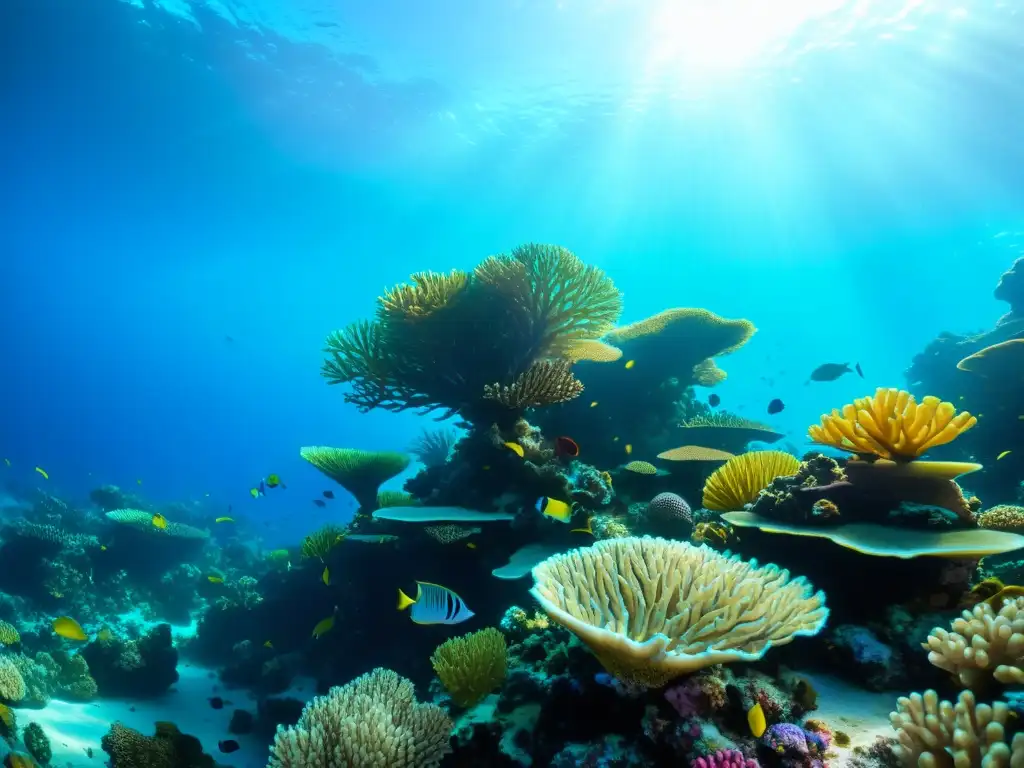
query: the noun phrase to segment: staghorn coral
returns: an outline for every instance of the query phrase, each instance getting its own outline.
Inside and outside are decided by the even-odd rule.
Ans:
[[[932,396],[925,396],[919,405],[910,393],[892,388],[879,388],[873,396],[858,398],[852,403],[821,417],[821,424],[809,427],[809,437],[815,442],[862,455],[871,455],[894,460],[910,460],[918,458],[932,448],[948,443],[977,424],[977,418],[966,412],[957,414],[954,405]]]
[[[365,412],[376,407],[396,411],[414,408],[424,413],[442,409],[444,417],[459,413],[473,423],[489,424],[502,406],[483,400],[485,385],[509,386],[536,362],[563,354],[573,343],[601,336],[615,322],[621,310],[621,295],[603,272],[584,264],[568,250],[554,246],[530,245],[514,249],[510,255],[489,257],[470,274],[454,273],[454,277],[414,275],[412,285],[391,290],[382,298],[375,321],[355,323],[328,336],[323,374],[331,384],[347,383],[352,389],[344,397]]]
[[[984,602],[962,612],[961,616],[952,622],[951,630],[934,627],[922,647],[928,651],[928,661],[955,676],[963,687],[981,690],[989,685],[993,679],[999,683],[1021,685],[1024,681],[1024,597],[1003,600],[998,610]]]
[[[980,513],[977,519],[978,525],[983,528],[1020,533],[1024,531],[1024,507],[1005,504],[994,506]]]
[[[742,509],[746,505],[756,501],[760,492],[766,488],[778,477],[794,475],[800,469],[800,461],[792,455],[779,451],[757,451],[736,456],[717,469],[706,481],[703,491],[703,507],[715,511],[729,511]]]
[[[368,514],[374,510],[380,485],[404,471],[410,463],[410,458],[405,454],[386,451],[367,451],[355,449],[313,446],[300,449],[300,456],[344,488],[355,497],[361,513]]]
[[[484,399],[493,400],[510,410],[521,411],[527,408],[534,408],[563,403],[578,397],[584,390],[583,384],[573,375],[570,362],[562,360],[556,361],[538,361],[514,380],[511,385],[503,386],[496,382],[484,387]]]
[[[459,706],[468,708],[475,705],[504,682],[507,672],[507,646],[504,635],[496,628],[487,628],[460,637],[450,638],[436,649],[430,660],[435,672],[454,702]]]
[[[167,536],[173,538],[204,540],[209,538],[209,532],[189,525],[168,521],[165,528],[156,527],[153,523],[154,513],[136,509],[119,509],[110,511],[104,514],[111,521],[159,536]]]
[[[390,670],[378,668],[343,686],[334,688],[325,696],[316,697],[304,708],[297,724],[292,727],[278,727],[268,768],[335,768],[342,765],[351,768],[435,768],[450,750],[449,739],[452,722],[442,709],[434,705],[416,702],[413,684]]]
[[[1003,766],[1019,766],[1024,759],[1024,734],[1017,733],[1010,744],[1006,744],[1006,729],[1013,715],[1006,702],[997,702],[991,706],[977,703],[972,691],[963,691],[955,704],[940,700],[935,690],[927,690],[924,694],[914,693],[909,697],[899,697],[896,710],[890,714],[890,723],[897,734],[898,742],[894,749],[895,756],[907,767],[948,765],[993,768]]]
[[[26,689],[25,682],[18,668],[9,656],[0,656],[0,699],[15,703],[19,702],[26,696]]]
[[[788,571],[722,555],[709,548],[656,538],[611,539],[548,558],[533,569],[534,585],[531,592],[551,618],[573,632],[592,649],[607,671],[623,680],[657,687],[680,675],[715,664],[759,659],[773,646],[789,643],[797,636],[817,634],[828,616],[823,593],[813,593],[804,578],[791,579]]]

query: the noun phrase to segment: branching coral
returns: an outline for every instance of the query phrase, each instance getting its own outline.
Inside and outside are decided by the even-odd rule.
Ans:
[[[306,558],[316,558],[323,561],[332,549],[340,543],[345,538],[345,528],[332,524],[327,524],[318,530],[304,537],[301,544],[301,557]]]
[[[910,460],[918,458],[932,448],[948,443],[977,424],[977,418],[966,412],[957,414],[954,405],[932,396],[924,397],[919,405],[909,392],[893,389],[878,388],[874,396],[855,399],[854,403],[821,417],[821,424],[809,427],[809,436],[815,442],[859,454],[875,455],[885,459]]]
[[[1019,597],[1003,601],[998,611],[989,603],[981,603],[962,613],[961,617],[954,620],[950,630],[935,627],[922,647],[929,651],[928,658],[931,663],[955,676],[963,686],[981,691],[993,679],[1003,684],[1024,684],[1024,598]]]
[[[352,388],[345,398],[363,410],[378,408],[395,411],[413,408],[426,412],[441,409],[447,416],[458,412],[471,421],[491,421],[490,415],[503,406],[484,399],[486,385],[508,388],[535,363],[570,352],[574,344],[600,337],[615,322],[621,309],[621,295],[603,272],[584,264],[568,250],[552,246],[530,245],[514,249],[510,255],[487,258],[471,273],[413,275],[413,284],[393,288],[381,298],[375,322],[362,321],[329,335],[322,372],[331,384],[346,383]]]
[[[1024,734],[1017,733],[1009,745],[1006,741],[1006,726],[1015,718],[1005,702],[997,702],[993,705],[978,704],[972,691],[963,691],[955,704],[941,700],[933,689],[922,694],[917,693],[898,699],[897,710],[890,714],[891,725],[897,733],[898,744],[894,749],[897,758],[907,767],[944,765],[990,767],[1020,765],[1024,758]]]
[[[446,463],[458,438],[457,432],[450,429],[437,429],[433,430],[423,430],[420,436],[409,446],[409,451],[422,463],[428,467],[439,466]]]
[[[406,454],[387,451],[367,451],[355,449],[313,446],[300,449],[300,456],[344,488],[356,498],[362,512],[367,514],[373,511],[380,485],[404,471],[410,463],[410,458]]]
[[[436,674],[456,704],[462,707],[470,707],[475,705],[504,682],[507,672],[507,644],[501,632],[494,628],[488,628],[460,637],[451,638],[437,648],[431,657],[431,663]]]
[[[503,386],[497,383],[484,386],[484,398],[498,403],[507,409],[519,411],[529,408],[541,407],[566,402],[580,395],[584,388],[582,383],[576,379],[571,370],[571,364],[567,361],[540,361],[534,364],[509,385]]]
[[[442,709],[434,705],[416,702],[413,684],[390,670],[378,668],[341,687],[333,688],[326,696],[316,697],[305,707],[295,727],[279,727],[273,744],[268,768],[332,768],[337,765],[355,768],[435,768],[450,750],[449,741],[452,722]]]
[[[549,558],[533,568],[534,586],[531,592],[551,618],[581,637],[609,672],[624,680],[657,687],[677,676],[714,664],[760,659],[771,647],[788,643],[798,636],[816,634],[824,625],[828,614],[822,592],[814,593],[803,578],[791,579],[789,572],[772,565],[758,567],[756,561],[745,562],[736,557],[727,557],[711,549],[663,539],[645,537],[607,540]]]
[[[794,475],[800,468],[800,460],[788,453],[777,451],[756,451],[733,457],[711,475],[706,482],[703,491],[703,507],[716,511],[727,511],[738,510],[757,500],[759,493],[770,485],[777,477]]]

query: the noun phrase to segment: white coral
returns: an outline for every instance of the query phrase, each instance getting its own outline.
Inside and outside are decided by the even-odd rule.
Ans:
[[[1018,597],[1005,602],[997,613],[988,603],[978,604],[953,621],[951,629],[934,628],[923,647],[929,651],[928,658],[932,664],[956,676],[965,688],[981,688],[993,679],[1003,684],[1024,685],[1024,598]]]

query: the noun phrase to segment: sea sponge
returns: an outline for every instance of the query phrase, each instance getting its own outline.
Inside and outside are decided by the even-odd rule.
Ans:
[[[21,642],[20,634],[14,625],[0,619],[0,645],[17,645]]]
[[[800,468],[800,460],[787,453],[779,451],[757,451],[736,456],[717,469],[704,484],[702,506],[713,511],[729,511],[738,510],[757,500],[760,491],[768,487],[776,477],[794,475]]]
[[[1024,532],[1024,507],[1005,504],[994,506],[980,513],[977,520],[979,526],[985,528],[1019,533]]]
[[[368,514],[374,510],[380,485],[404,471],[410,463],[410,457],[406,454],[387,451],[367,451],[355,449],[314,446],[301,448],[299,455],[354,496],[362,511]]]
[[[978,767],[1019,766],[1024,758],[1024,733],[1015,734],[1011,744],[1005,742],[1005,726],[1015,717],[1005,702],[997,702],[993,705],[977,704],[974,693],[965,690],[961,693],[955,705],[947,701],[940,701],[936,690],[927,690],[924,694],[914,693],[909,697],[900,697],[897,702],[897,709],[890,714],[890,723],[897,733],[898,743],[894,748],[895,756],[907,767],[949,765]]]
[[[962,612],[961,617],[954,620],[950,630],[935,627],[922,647],[929,651],[928,660],[934,665],[954,675],[964,687],[982,691],[993,679],[1005,685],[1024,685],[1024,598],[1018,597],[1003,601],[997,612],[992,605],[984,602]]]
[[[168,521],[166,527],[162,528],[158,527],[153,524],[154,513],[141,510],[128,508],[108,511],[105,515],[111,521],[157,535],[175,538],[201,540],[209,538],[209,532],[189,525]]]
[[[938,397],[926,396],[919,405],[909,392],[895,389],[878,388],[873,396],[858,398],[852,403],[821,417],[821,424],[809,427],[809,437],[815,442],[854,453],[875,455],[885,459],[912,460],[920,457],[932,448],[946,444],[975,425],[978,419],[966,412],[958,413],[952,403],[940,401]]]
[[[622,680],[657,688],[676,677],[714,664],[761,659],[771,647],[790,643],[796,636],[816,634],[823,627],[828,615],[822,592],[815,593],[803,578],[791,579],[789,572],[772,565],[763,566],[721,554],[708,547],[650,537],[611,539],[548,558],[533,569],[534,585],[531,592],[551,618],[574,633],[592,649],[607,671]]]
[[[507,672],[507,645],[503,634],[495,628],[488,628],[459,637],[451,638],[437,648],[431,657],[431,663],[438,677],[456,704],[467,708],[475,705],[504,682]]]
[[[19,702],[26,696],[26,689],[25,682],[19,670],[9,656],[0,656],[0,699],[15,703]]]
[[[298,723],[291,727],[278,726],[268,768],[311,768],[315,766],[350,766],[362,768],[435,768],[450,751],[449,739],[453,722],[439,706],[416,702],[413,683],[390,670],[378,668],[343,686],[332,688],[327,695],[314,698],[304,709]]]
[[[509,385],[504,386],[497,382],[484,386],[483,399],[493,400],[508,409],[520,411],[524,409],[548,406],[566,402],[579,396],[584,390],[583,384],[573,375],[570,362],[566,360],[544,361],[536,362]]]

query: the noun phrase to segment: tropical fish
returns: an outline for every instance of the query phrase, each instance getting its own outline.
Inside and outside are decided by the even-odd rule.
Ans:
[[[333,627],[336,619],[331,615],[316,624],[312,632],[312,637],[318,639],[330,631]]]
[[[326,503],[321,499],[317,499],[313,500],[314,505],[315,505],[320,508],[324,508],[326,507]]]
[[[212,709],[218,710],[223,709],[224,705],[224,700],[220,697],[210,697],[208,700]]]
[[[276,474],[270,474],[264,481],[267,487],[273,488],[277,487],[281,484],[280,477]]]
[[[325,585],[330,585],[330,579],[329,568],[325,567],[322,573],[322,580]]]
[[[572,516],[572,510],[570,504],[560,500],[547,497],[541,497],[536,504],[536,509],[544,515],[560,522],[565,523],[569,523]]]
[[[593,401],[590,403],[590,407],[593,408],[598,406],[599,404],[599,402],[597,401]]]
[[[214,575],[210,575],[206,577],[210,583],[217,584],[224,584],[224,579],[222,576]]]
[[[235,522],[233,518],[226,516],[222,516],[224,517],[219,517],[215,519],[215,523],[233,523]]]
[[[329,490],[326,490],[322,492],[323,496],[328,499],[334,499],[335,495],[333,491]]]
[[[624,366],[626,370],[632,369],[635,365],[635,360],[630,359],[632,360],[627,361]]]
[[[45,480],[49,480],[49,475],[45,470],[40,467],[36,466],[34,469],[34,471],[41,475]]]
[[[810,375],[809,381],[824,382],[834,381],[844,375],[853,371],[850,367],[849,363],[838,364],[834,363],[826,363],[815,369]],[[860,377],[865,378],[858,362],[855,368]]]
[[[578,445],[573,439],[563,436],[555,438],[555,452],[556,456],[560,456],[575,457],[579,455],[580,450]]]
[[[265,495],[265,491],[262,482],[259,487],[254,487],[250,489],[250,495],[255,499]]]
[[[410,615],[413,622],[419,624],[458,624],[471,618],[474,614],[457,594],[442,586],[430,583],[417,581],[417,592],[415,600],[411,598],[398,588],[397,610],[402,611],[411,606]]]
[[[768,405],[767,410],[768,414],[773,415],[780,413],[784,410],[785,406],[782,400],[778,398],[774,398]]]
[[[152,516],[151,521],[153,526],[161,530],[165,530],[168,526],[168,521],[161,513],[157,513]]]
[[[1009,450],[1007,450],[1002,452],[997,456],[996,461],[1000,460],[1011,453],[1013,451]]]
[[[270,649],[273,649],[274,647],[271,641],[268,640],[263,643],[263,647]]]
[[[508,441],[510,442],[504,442],[503,445],[510,450],[515,453],[521,458],[525,456],[523,447],[519,443]]]
[[[66,639],[78,641],[87,641],[88,637],[79,623],[70,617],[62,616],[55,619],[52,623],[52,627],[57,635]]]
[[[708,398],[708,404],[713,407],[716,407],[720,404],[721,400],[720,396],[714,393],[711,393]]]
[[[626,444],[624,448],[626,455],[631,455],[633,448],[631,444]]]
[[[218,742],[218,747],[221,752],[226,754],[236,752],[240,747],[239,743],[235,740],[231,739],[223,740]]]
[[[760,703],[756,703],[748,710],[747,717],[748,725],[752,734],[756,738],[760,738],[764,733],[767,727],[765,715]]]
[[[281,561],[289,559],[289,551],[286,549],[276,549],[266,553],[266,558],[273,561]]]
[[[586,525],[584,528],[571,529],[571,533],[583,533],[587,534],[594,535],[592,528],[593,517],[588,517]]]
[[[100,545],[101,552],[102,551],[107,551],[108,547],[105,545]]]
[[[476,543],[471,542],[467,542],[466,546],[470,549],[476,549],[477,547]]]

